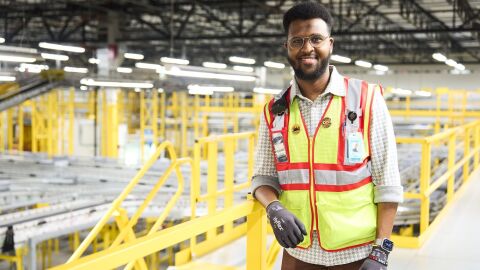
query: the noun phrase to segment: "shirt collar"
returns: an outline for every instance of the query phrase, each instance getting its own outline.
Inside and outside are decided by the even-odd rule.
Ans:
[[[346,91],[345,86],[344,80],[344,76],[337,71],[335,66],[331,65],[329,66],[330,72],[330,77],[329,82],[325,90],[322,95],[330,93],[334,95],[341,96],[345,96]],[[290,103],[293,102],[294,97],[297,96],[300,98],[304,98],[304,96],[302,95],[295,77],[294,77],[292,81],[293,82],[291,86],[290,95]],[[289,89],[287,88],[278,95],[280,97]]]

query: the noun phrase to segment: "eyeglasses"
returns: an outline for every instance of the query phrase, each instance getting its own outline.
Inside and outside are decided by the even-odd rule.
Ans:
[[[288,46],[292,49],[301,49],[304,45],[305,39],[308,39],[311,46],[317,48],[321,46],[321,44],[329,37],[324,37],[321,35],[315,34],[310,36],[304,37],[293,37],[288,40],[287,41]]]

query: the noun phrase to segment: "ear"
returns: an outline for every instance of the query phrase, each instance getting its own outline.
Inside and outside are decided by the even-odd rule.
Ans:
[[[283,47],[286,49],[288,49],[287,42],[286,41],[283,43]]]
[[[330,39],[330,54],[332,54],[333,50],[334,40],[331,36],[329,39]]]

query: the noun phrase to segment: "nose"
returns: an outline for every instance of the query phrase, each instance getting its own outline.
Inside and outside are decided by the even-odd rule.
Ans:
[[[308,39],[304,39],[304,43],[303,46],[300,51],[301,52],[304,54],[308,54],[312,52],[314,49],[314,48],[311,44],[309,39],[307,38]]]

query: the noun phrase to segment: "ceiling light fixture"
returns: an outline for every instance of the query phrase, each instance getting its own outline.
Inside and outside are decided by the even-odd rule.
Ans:
[[[390,91],[393,93],[399,95],[403,95],[408,96],[412,94],[412,92],[413,91],[404,89],[398,88],[394,88]]]
[[[255,64],[255,59],[249,58],[240,57],[236,56],[231,56],[230,58],[229,56],[229,61],[237,63],[250,64]]]
[[[264,64],[264,66],[272,68],[283,69],[285,68],[285,64],[276,62],[269,61],[265,61]]]
[[[172,64],[187,65],[189,64],[189,60],[184,59],[180,59],[167,57],[161,57],[160,60],[161,62],[166,63]]]
[[[88,73],[88,69],[87,68],[77,67],[65,66],[64,69],[65,72],[78,73]]]
[[[361,60],[357,60],[353,63],[355,63],[355,65],[366,68],[371,68],[372,66],[373,65],[369,62]]]
[[[9,81],[7,82],[15,81],[16,79],[16,77],[12,76],[0,76],[0,81]]]
[[[374,67],[373,68],[379,71],[381,71],[385,72],[389,70],[389,68],[388,67],[384,65],[377,64],[372,66]]]
[[[434,53],[433,55],[432,53],[432,58],[433,58],[438,61],[441,62],[445,62],[447,59],[447,57],[440,53]]]
[[[136,64],[135,62],[135,67],[139,68],[148,69],[152,69],[157,70],[161,68],[163,68],[163,66],[158,64],[149,63],[141,62],[137,62]]]
[[[233,92],[234,90],[234,88],[233,87],[223,86],[205,86],[190,84],[192,85],[188,85],[187,88],[189,90],[196,90],[201,91],[203,90],[217,92]]]
[[[337,62],[346,63],[351,63],[352,60],[350,58],[343,56],[334,54],[333,56],[332,54],[330,59]]]
[[[135,53],[124,53],[124,58],[138,60],[142,60],[144,59],[144,55]]]
[[[88,61],[90,64],[99,64],[100,62],[100,60],[96,58],[89,58]]]
[[[425,97],[429,97],[433,94],[431,92],[420,90],[421,91],[416,91],[415,92],[414,91],[415,95]]]
[[[45,53],[41,53],[42,58],[47,59],[54,60],[65,61],[69,60],[69,56],[65,55],[55,54]]]
[[[206,62],[204,62],[201,64],[205,67],[209,68],[224,69],[228,66],[227,65],[223,63]]]
[[[124,67],[117,67],[117,72],[122,73],[132,73],[132,68]]]
[[[261,94],[271,94],[275,95],[280,93],[283,90],[281,89],[272,89],[260,87],[255,87],[253,90],[253,92]]]
[[[254,68],[253,67],[241,66],[233,66],[233,69],[237,71],[248,72],[253,72],[254,70]]]
[[[80,80],[80,83],[89,86],[111,87],[115,87],[136,88],[153,88],[153,84],[149,82],[125,82],[105,81],[98,81],[94,79],[88,78],[84,78]]]
[[[13,62],[24,62],[31,63],[36,61],[36,59],[32,57],[12,56],[14,55],[0,55],[0,61]]]
[[[76,46],[72,46],[56,44],[52,43],[45,42],[41,42],[37,45],[40,47],[46,49],[58,50],[72,52],[77,53],[81,53],[85,52],[85,48]]]

